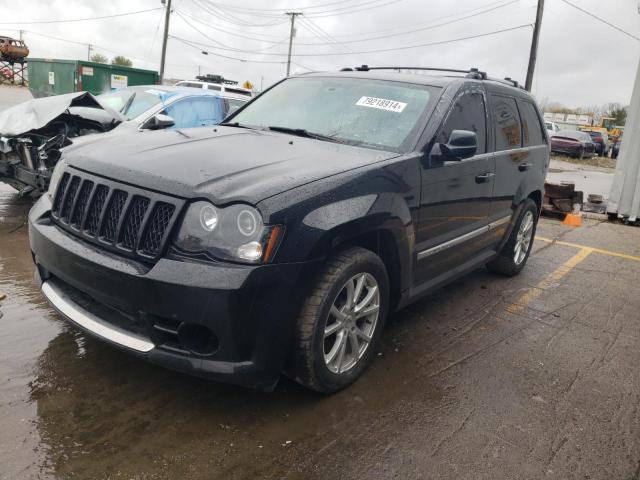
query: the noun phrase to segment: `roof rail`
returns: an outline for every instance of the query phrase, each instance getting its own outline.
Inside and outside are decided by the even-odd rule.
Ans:
[[[493,81],[511,86],[524,90],[525,89],[518,81],[514,80],[509,77],[505,77],[504,79],[500,79],[489,77],[488,76],[487,80]]]
[[[414,70],[437,71],[442,72],[465,73],[467,78],[483,79],[487,78],[486,72],[483,72],[476,68],[472,68],[468,70],[454,69],[430,67],[393,66],[383,67],[370,67],[367,65],[363,65],[353,68],[349,68],[349,67],[341,69],[341,71],[359,71],[382,70]]]

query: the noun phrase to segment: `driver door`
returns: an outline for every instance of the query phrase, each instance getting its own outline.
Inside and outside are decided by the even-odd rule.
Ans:
[[[453,130],[472,131],[476,133],[478,147],[475,155],[467,159],[439,161],[427,151],[423,163],[421,201],[416,238],[416,265],[414,269],[414,285],[417,293],[455,274],[456,270],[481,256],[489,242],[487,231],[488,219],[490,215],[495,173],[494,154],[487,151],[488,140],[486,95],[482,87],[474,85],[464,90],[458,95],[431,145],[437,143],[446,144]]]

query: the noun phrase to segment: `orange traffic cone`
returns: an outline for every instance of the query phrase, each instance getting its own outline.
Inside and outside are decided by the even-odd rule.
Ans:
[[[562,223],[564,225],[574,227],[578,227],[582,225],[582,217],[580,213],[578,211],[577,215],[576,213],[570,213],[566,214],[565,218]]]

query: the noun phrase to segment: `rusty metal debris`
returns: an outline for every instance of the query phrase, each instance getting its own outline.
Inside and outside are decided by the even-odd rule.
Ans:
[[[583,192],[575,190],[575,183],[564,182],[559,184],[545,181],[545,194],[542,207],[542,213],[550,217],[561,218],[575,210],[579,211],[583,203]]]

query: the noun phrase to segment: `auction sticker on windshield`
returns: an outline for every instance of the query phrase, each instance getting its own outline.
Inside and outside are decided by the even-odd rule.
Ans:
[[[394,112],[401,113],[407,105],[406,103],[385,99],[366,96],[362,96],[355,105],[360,106],[375,108]]]

